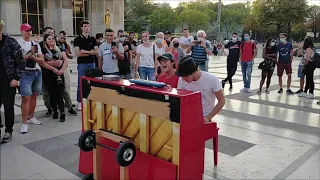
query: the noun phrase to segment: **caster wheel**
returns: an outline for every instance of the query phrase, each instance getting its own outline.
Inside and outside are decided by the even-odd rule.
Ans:
[[[122,142],[116,152],[116,159],[118,164],[123,167],[129,166],[134,160],[136,155],[136,148],[134,144],[130,142]]]
[[[94,180],[93,173],[90,173],[86,175],[81,179],[84,180]]]
[[[86,152],[91,151],[92,151],[95,146],[96,141],[95,138],[95,132],[91,130],[87,130],[83,132],[79,138],[78,144],[81,150]]]

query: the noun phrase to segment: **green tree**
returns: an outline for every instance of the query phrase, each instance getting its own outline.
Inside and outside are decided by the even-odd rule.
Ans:
[[[253,14],[257,17],[258,24],[264,26],[275,25],[277,28],[277,34],[279,34],[282,28],[287,27],[287,32],[290,37],[292,23],[293,24],[303,22],[305,21],[305,17],[307,16],[307,5],[306,0],[257,0],[253,2],[253,11],[252,9]]]
[[[177,25],[177,15],[174,11],[170,6],[161,6],[161,7],[153,11],[152,15],[150,16],[151,26],[158,31],[174,30],[174,29]]]
[[[307,27],[314,33],[314,37],[316,37],[316,33],[320,31],[320,6],[311,6],[308,11],[309,13],[309,18],[307,23]]]
[[[187,9],[187,8],[183,10],[179,16],[179,20],[186,25],[187,25],[190,31],[190,32],[195,31],[202,29],[205,30],[208,28],[209,24],[209,19],[208,15],[200,11],[192,9]]]

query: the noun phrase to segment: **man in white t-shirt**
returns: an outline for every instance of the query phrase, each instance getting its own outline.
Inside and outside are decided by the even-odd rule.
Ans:
[[[192,53],[186,54],[186,50],[191,44],[194,40],[194,39],[190,34],[188,29],[186,28],[185,27],[183,31],[184,35],[184,36],[181,37],[179,42],[180,42],[181,47],[184,49],[184,53],[187,55],[189,55]]]
[[[41,92],[42,88],[42,73],[40,65],[45,68],[53,71],[56,73],[59,71],[46,63],[44,63],[44,57],[41,51],[40,45],[36,42],[31,40],[32,31],[32,27],[28,24],[22,24],[20,28],[22,36],[18,41],[22,49],[23,57],[26,62],[26,67],[20,79],[20,90],[22,98],[21,108],[22,110],[22,117],[23,123],[20,132],[23,134],[28,132],[28,124],[34,124],[39,125],[42,123],[34,117],[34,113],[36,105],[36,101],[37,97]]]
[[[175,74],[180,77],[178,81],[178,85],[177,89],[181,89],[193,91],[201,91],[202,102],[203,116],[206,122],[210,122],[213,117],[222,109],[225,104],[225,98],[223,93],[221,84],[216,76],[207,72],[200,70],[192,58],[189,56],[182,59],[179,63],[178,69]],[[219,103],[215,104],[215,99],[217,99]]]

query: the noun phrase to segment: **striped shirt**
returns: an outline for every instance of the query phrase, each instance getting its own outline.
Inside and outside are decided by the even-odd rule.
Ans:
[[[193,46],[191,50],[192,50],[192,51],[191,55],[194,60],[197,61],[204,61],[208,60],[208,56],[205,50],[205,48],[203,48],[203,47],[199,45],[194,45],[196,46]],[[207,41],[205,43],[208,50],[212,51],[213,49],[209,40],[205,40]]]

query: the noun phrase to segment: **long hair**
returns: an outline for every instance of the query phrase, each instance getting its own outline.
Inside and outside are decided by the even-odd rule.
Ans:
[[[265,47],[270,47],[270,43],[273,39],[274,41],[274,38],[270,38],[272,37],[268,38],[266,42]],[[276,44],[275,45],[276,47]]]
[[[304,41],[303,49],[306,50],[308,48],[314,48],[314,44],[311,38],[309,37],[310,38],[306,38]]]
[[[45,34],[43,39],[43,43],[46,50],[49,51],[51,50],[49,48],[46,41],[50,35],[54,40],[54,50],[55,50],[60,53],[61,53],[60,49],[59,48],[56,44],[55,37],[53,35],[49,34]]]

